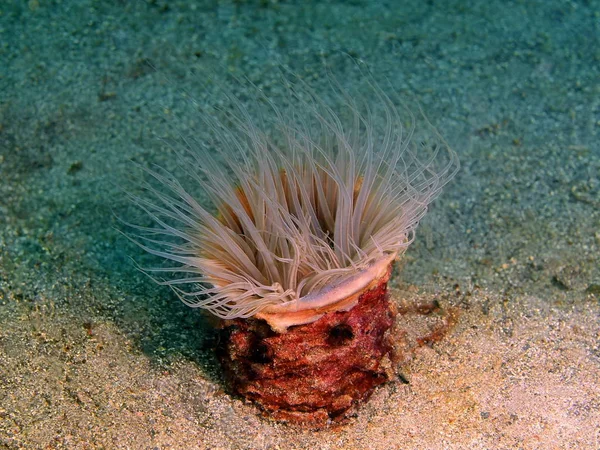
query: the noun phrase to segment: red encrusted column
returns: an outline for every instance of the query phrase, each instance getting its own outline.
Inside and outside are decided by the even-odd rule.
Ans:
[[[332,421],[342,421],[353,408],[369,397],[375,387],[387,381],[393,373],[391,368],[392,348],[388,331],[394,323],[396,309],[389,301],[387,290],[388,273],[378,285],[360,295],[358,303],[348,312],[329,312],[313,323],[291,327],[284,333],[275,333],[265,321],[257,319],[237,319],[224,322],[224,340],[219,354],[230,384],[234,391],[254,401],[276,419],[302,423],[314,426],[323,426]]]

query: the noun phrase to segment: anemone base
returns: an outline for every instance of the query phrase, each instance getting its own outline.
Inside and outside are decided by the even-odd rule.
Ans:
[[[396,311],[389,301],[387,291],[387,276],[376,287],[363,293],[359,298],[358,304],[348,311],[328,313],[313,323],[291,327],[284,333],[275,333],[265,321],[257,319],[238,319],[227,321],[223,330],[224,336],[220,357],[231,386],[234,391],[254,401],[275,419],[315,426],[324,426],[331,422],[343,421],[350,411],[369,397],[375,387],[385,382],[393,376],[391,360],[393,347],[388,331],[394,323]]]

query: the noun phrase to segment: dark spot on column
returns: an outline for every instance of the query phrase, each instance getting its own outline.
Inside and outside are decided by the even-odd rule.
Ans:
[[[346,345],[354,338],[354,333],[352,329],[349,325],[345,324],[340,324],[330,328],[327,339],[327,344],[333,347],[337,347],[341,346]]]
[[[261,364],[267,364],[272,362],[272,358],[270,350],[268,346],[264,342],[259,342],[254,348],[250,358],[253,362]]]

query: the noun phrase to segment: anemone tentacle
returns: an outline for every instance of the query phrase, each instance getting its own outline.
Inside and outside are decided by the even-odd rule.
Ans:
[[[416,138],[416,117],[400,102],[395,102],[376,83],[368,79],[377,104],[371,107],[357,101],[334,80],[339,109],[329,105],[298,79],[292,77],[287,87],[296,110],[279,110],[269,98],[257,94],[270,108],[265,118],[254,118],[240,101],[228,95],[235,106],[234,110],[219,110],[225,118],[220,121],[208,113],[201,118],[212,133],[212,140],[204,143],[182,137],[180,146],[176,146],[182,172],[209,197],[211,205],[200,201],[175,176],[160,168],[142,168],[148,178],[139,185],[144,194],[129,196],[154,222],[154,226],[126,225],[132,228],[131,239],[147,252],[180,265],[142,269],[159,282],[168,286],[188,305],[203,308],[224,319],[252,317],[264,310],[283,308],[298,310],[325,299],[324,293],[342,290],[344,283],[358,282],[362,275],[381,270],[376,267],[401,255],[414,239],[415,230],[431,202],[458,170],[458,158],[426,120],[427,136]]]

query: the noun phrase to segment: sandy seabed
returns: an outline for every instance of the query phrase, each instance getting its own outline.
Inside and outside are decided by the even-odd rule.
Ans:
[[[597,1],[483,2],[296,2],[292,1],[118,2],[32,0],[26,3],[6,1],[0,7],[0,407],[0,448],[133,449],[530,449],[600,448],[600,92],[600,5]],[[127,257],[145,258],[116,231],[115,213],[126,218],[133,210],[117,187],[132,171],[132,162],[173,167],[173,156],[164,141],[198,126],[188,94],[203,103],[208,85],[202,71],[248,77],[275,97],[279,94],[273,68],[284,64],[327,96],[323,59],[335,77],[347,79],[348,56],[363,58],[376,76],[391,80],[401,94],[413,96],[460,156],[462,171],[433,206],[390,284],[394,302],[438,301],[442,307],[458,310],[458,322],[442,342],[419,348],[413,358],[399,368],[402,377],[379,388],[347,425],[314,432],[263,419],[256,407],[226,393],[214,353],[217,337],[211,319],[186,308],[169,292],[157,287],[135,269]],[[243,98],[240,85],[223,76],[223,84]]]

